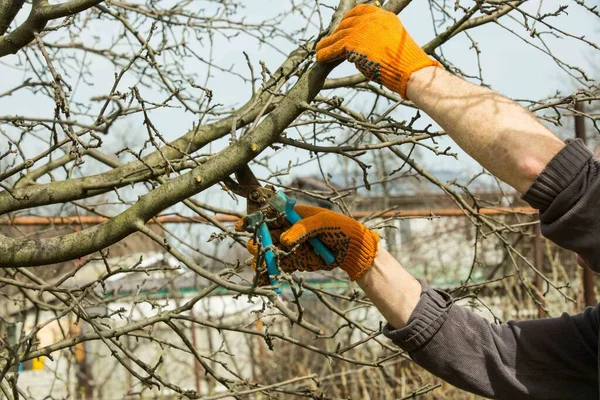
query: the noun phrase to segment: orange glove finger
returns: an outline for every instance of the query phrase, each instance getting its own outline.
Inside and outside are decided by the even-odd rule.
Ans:
[[[374,6],[370,5],[358,5],[346,13],[338,26],[329,36],[320,40],[316,47],[317,53],[317,61],[322,62],[328,62],[345,59],[348,41],[348,37],[360,22],[362,16],[375,12],[380,12],[381,10]]]
[[[317,52],[322,49],[329,47],[333,44],[338,41],[344,36],[341,32],[355,27],[362,20],[358,17],[368,14],[381,11],[381,10],[374,6],[368,5],[358,5],[346,13],[339,24],[329,36],[322,39],[317,45]]]
[[[349,29],[342,31],[333,33],[332,35],[325,38],[320,41],[317,46],[317,52],[316,57],[318,62],[330,62],[345,59],[347,47],[347,41],[345,40],[348,36]]]
[[[255,239],[249,239],[246,246],[248,251],[255,257],[258,255],[258,246],[254,240]]]
[[[324,208],[313,206],[306,205],[302,204],[299,204],[294,206],[294,210],[303,218],[307,218],[324,212],[330,212],[330,210]]]
[[[327,212],[322,215],[314,215],[303,219],[295,224],[289,229],[281,234],[280,239],[281,244],[287,247],[292,247],[308,239],[316,236],[326,231],[334,229],[339,230],[340,228],[335,226],[336,218],[327,218],[330,217]],[[331,212],[331,214],[335,217],[335,213]]]
[[[336,260],[335,266],[341,267],[353,280],[363,275],[372,265],[375,256],[377,252],[379,237],[376,233],[371,231],[366,227],[353,219],[338,213],[328,211],[300,220],[280,236],[280,242],[285,246],[292,247],[299,246],[306,248],[307,240],[317,236],[334,255]],[[309,264],[309,258],[306,253],[302,252],[295,257],[293,253],[289,256],[299,258],[294,262],[305,265],[302,270],[308,270],[313,266]],[[322,261],[317,261],[314,266],[321,270]]]
[[[438,62],[432,59],[422,50],[408,33],[396,15],[372,5],[359,5],[350,10],[344,17],[340,25],[343,30],[339,31],[335,30],[330,37],[323,39],[317,46],[317,61],[328,62],[345,58],[354,63],[366,78],[375,82],[383,84],[387,88],[400,94],[403,98],[407,98],[407,84],[412,73],[428,66],[441,66]]]
[[[355,27],[360,21],[360,19],[355,16],[351,16],[353,17],[344,17],[337,27],[336,27],[330,36],[336,33]]]
[[[246,218],[244,217],[240,219],[234,224],[234,228],[236,232],[245,232],[246,230]]]
[[[377,12],[380,12],[385,11],[380,8],[376,6],[369,4],[361,4],[354,7],[345,14],[343,18],[344,19],[361,15],[364,15]]]

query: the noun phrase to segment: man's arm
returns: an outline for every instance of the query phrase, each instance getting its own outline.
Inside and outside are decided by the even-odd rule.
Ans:
[[[524,199],[541,210],[542,230],[545,236],[566,247],[578,251],[588,265],[600,269],[600,208],[596,205],[600,194],[600,162],[593,159],[580,141],[566,145],[554,136],[527,110],[499,94],[467,82],[444,71],[419,48],[395,15],[370,5],[360,5],[348,12],[336,30],[317,45],[317,60],[323,63],[347,58],[369,79],[379,83],[411,100],[440,124],[463,149],[492,173],[526,195]],[[372,267],[356,280],[390,324],[384,333],[410,353],[417,363],[456,386],[490,397],[511,398],[598,398],[598,306],[579,315],[533,321],[511,322],[499,325],[492,324],[464,308],[453,305],[449,295],[419,284],[387,253],[381,249]]]
[[[458,145],[489,171],[524,194],[524,200],[540,210],[541,227],[543,235],[559,245],[579,254],[587,266],[600,273],[600,208],[597,203],[600,198],[600,161],[592,158],[592,154],[581,141],[571,141],[566,145],[546,128],[527,110],[511,100],[490,90],[465,81],[439,68],[427,67],[413,73],[408,81],[407,95],[415,104],[429,115],[455,140]]]
[[[434,119],[462,148],[491,172],[523,193],[527,190],[544,167],[565,145],[554,136],[529,112],[514,102],[492,91],[465,81],[439,68],[440,64],[430,58],[415,42],[395,14],[383,10],[373,5],[362,4],[355,7],[346,14],[335,31],[317,44],[317,61],[324,62],[345,59],[355,64],[366,77],[411,100]]]
[[[583,314],[532,321],[510,322],[501,325],[493,324],[465,308],[454,305],[450,295],[419,284],[394,258],[381,248],[373,265],[357,282],[389,323],[383,332],[398,345],[408,351],[414,361],[435,375],[458,387],[487,397],[516,399],[525,398],[598,398],[597,340],[599,307],[587,309]]]
[[[457,144],[490,172],[522,193],[525,193],[550,160],[564,147],[564,143],[539,122],[530,112],[513,101],[497,93],[459,78],[440,68],[429,67],[413,72],[408,82],[407,91],[408,98],[440,125]]]
[[[379,249],[374,261],[373,265],[363,276],[359,277],[356,281],[383,316],[392,326],[400,327],[404,327],[409,319],[419,300],[422,290],[420,282],[412,276],[384,249]]]
[[[558,244],[579,254],[588,267],[600,272],[600,208],[596,205],[600,194],[600,161],[592,159],[592,155],[581,142],[563,143],[543,126],[529,111],[503,96],[490,90],[465,81],[439,68],[439,63],[429,58],[410,36],[396,15],[372,5],[361,4],[349,11],[334,32],[317,44],[317,61],[324,62],[345,59],[354,63],[367,78],[379,83],[411,100],[434,119],[469,154],[492,173],[526,195],[524,199],[540,210],[543,234]]]

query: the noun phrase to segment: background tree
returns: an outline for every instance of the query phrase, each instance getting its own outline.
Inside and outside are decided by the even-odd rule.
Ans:
[[[216,215],[240,216],[242,207],[221,182],[243,165],[250,164],[260,178],[285,189],[291,175],[306,171],[322,176],[327,190],[300,190],[303,195],[329,202],[344,213],[356,209],[356,198],[370,194],[384,199],[377,209],[392,213],[374,213],[364,221],[388,233],[405,217],[385,200],[409,187],[434,188],[466,213],[473,249],[471,271],[488,277],[492,284],[513,285],[503,292],[515,308],[528,301],[553,314],[543,296],[560,304],[574,297],[560,251],[549,247],[545,256],[552,266],[542,271],[534,265],[534,255],[528,246],[535,221],[529,216],[485,216],[479,209],[514,203],[515,195],[484,172],[465,179],[446,179],[425,165],[426,161],[456,157],[439,129],[395,93],[367,81],[347,65],[314,63],[314,47],[358,1],[297,1],[256,5],[238,1],[130,1],[74,0],[62,2],[9,0],[0,3],[0,50],[2,77],[0,89],[0,214],[9,222],[20,216],[79,217],[70,230],[57,230],[35,237],[19,231],[0,236],[1,283],[6,297],[18,296],[21,309],[35,312],[35,324],[14,343],[5,342],[0,388],[8,398],[31,395],[20,387],[14,368],[24,361],[67,351],[77,360],[77,344],[94,342],[94,353],[113,360],[129,375],[129,395],[155,391],[191,397],[218,396],[218,389],[239,396],[278,392],[303,396],[343,397],[357,393],[379,397],[427,393],[437,387],[434,380],[413,367],[402,352],[380,337],[380,327],[368,301],[350,283],[341,290],[328,290],[306,283],[301,276],[284,276],[292,288],[281,298],[269,289],[252,286],[245,252],[227,260],[209,246],[221,243],[221,252],[231,252],[235,242],[244,244],[249,236],[236,233]],[[573,53],[554,51],[560,40],[597,57],[594,26],[600,14],[592,1],[576,0],[562,4],[514,0],[459,1],[452,3],[429,0],[427,21],[434,35],[423,49],[455,74],[486,86],[484,57],[474,32],[495,27],[499,35],[518,38],[558,67],[576,89],[569,94],[557,90],[551,97],[516,99],[549,124],[560,125],[574,115],[574,103],[585,102],[591,110],[600,97],[594,72],[574,61]],[[143,293],[142,286],[118,300],[132,308],[91,313],[91,309],[107,307],[106,286],[114,276],[157,272],[167,282],[174,282],[177,268],[168,263],[141,268],[141,260],[111,268],[110,247],[135,234],[146,237],[176,261],[184,273],[197,279],[198,294],[168,307],[152,300],[157,288]],[[194,309],[220,287],[255,302],[260,310],[241,312],[243,322],[195,316]],[[63,339],[49,344],[36,343],[36,334],[48,324],[66,319],[87,324],[76,332],[63,332]],[[193,361],[207,378],[205,386],[180,381],[172,370],[179,353],[185,366]],[[254,364],[251,372],[236,367],[231,344],[248,339]],[[70,287],[67,282],[91,262],[102,260],[106,271],[87,283]],[[202,218],[209,227],[171,228],[156,218],[167,214]],[[485,283],[470,284],[471,272],[454,294],[475,302]],[[169,366],[164,357],[147,360],[133,342],[168,348]],[[473,189],[481,182],[501,193],[496,199],[480,198]],[[216,342],[199,352],[192,326],[211,331],[202,343]],[[388,1],[381,6],[399,15],[411,0]],[[44,266],[80,259],[78,266],[67,271]],[[598,114],[592,111],[585,113],[593,135],[598,132]],[[150,304],[157,309],[141,317],[133,312],[137,304]],[[289,370],[280,368],[285,356],[302,361]],[[106,219],[99,225],[84,224],[82,216],[99,216]],[[484,260],[491,250],[503,255],[497,266]],[[427,250],[428,241],[422,240],[411,254]],[[575,25],[569,12],[592,23]],[[350,72],[333,78],[327,77],[335,68]],[[476,61],[464,68],[467,55]],[[52,312],[52,317],[37,318],[42,312]],[[207,230],[214,240],[206,246]],[[359,377],[348,384],[347,376]],[[359,173],[340,175],[350,169]]]

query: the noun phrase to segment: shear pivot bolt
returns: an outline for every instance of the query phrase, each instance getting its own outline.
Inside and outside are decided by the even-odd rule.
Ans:
[[[257,201],[259,199],[260,195],[261,194],[257,191],[255,190],[250,193],[249,198],[253,201]]]

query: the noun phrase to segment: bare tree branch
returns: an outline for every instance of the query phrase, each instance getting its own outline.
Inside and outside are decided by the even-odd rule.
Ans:
[[[22,7],[25,1],[23,0],[8,0],[0,3],[0,36],[5,34],[9,27],[12,22],[19,11]]]
[[[34,1],[28,18],[18,27],[7,35],[0,37],[0,58],[10,54],[14,54],[35,39],[35,34],[41,32],[50,20],[76,14],[104,1],[105,0],[72,0],[67,2],[56,5],[50,5],[43,1]],[[5,20],[9,25],[23,2],[10,8],[16,13],[10,18],[11,14],[7,13]],[[2,35],[6,30],[0,29]],[[13,2],[18,4],[18,1]]]

